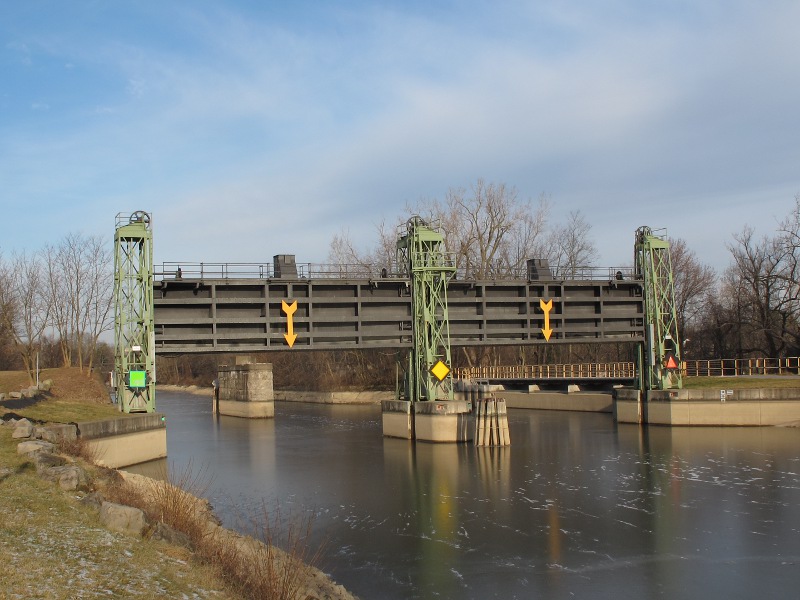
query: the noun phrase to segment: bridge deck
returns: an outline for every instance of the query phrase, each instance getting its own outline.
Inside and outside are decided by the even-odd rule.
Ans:
[[[258,352],[287,349],[288,316],[282,311],[282,302],[298,302],[292,318],[293,333],[297,335],[293,350],[398,347],[411,346],[411,310],[408,280],[395,278],[375,279],[252,279],[165,278],[154,283],[155,325],[155,349],[160,354],[216,352]],[[553,300],[548,322],[553,332],[548,343],[603,342],[640,342],[644,336],[644,315],[641,281],[611,279],[607,281],[453,281],[447,286],[451,345],[498,345],[547,343],[542,332],[546,322],[539,300]]]

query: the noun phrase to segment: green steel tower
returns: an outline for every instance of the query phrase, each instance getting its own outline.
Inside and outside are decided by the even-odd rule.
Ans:
[[[142,210],[129,215],[118,214],[116,218],[115,247],[115,276],[114,289],[115,311],[115,361],[114,384],[119,410],[126,412],[155,412],[155,369],[153,283],[153,242],[150,215]]]
[[[670,247],[665,235],[655,235],[651,229],[643,226],[637,229],[635,247],[635,267],[637,276],[643,279],[645,319],[645,343],[643,360],[644,364],[640,370],[641,388],[651,390],[680,389],[682,386],[680,340],[678,331],[672,266],[670,254]]]
[[[398,264],[411,279],[412,335],[413,339],[406,385],[406,397],[413,402],[420,401],[453,400],[448,308],[446,291],[448,282],[457,270],[452,255],[445,252],[443,237],[439,232],[430,227],[418,216],[414,216],[406,223],[404,232],[397,242]]]

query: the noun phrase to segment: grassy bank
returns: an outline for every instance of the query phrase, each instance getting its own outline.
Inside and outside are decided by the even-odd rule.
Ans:
[[[151,528],[141,537],[112,532],[100,525],[98,510],[83,502],[90,492],[66,492],[39,477],[31,459],[17,454],[11,426],[0,427],[0,559],[7,566],[0,571],[0,598],[89,598],[114,597],[161,598],[237,598],[354,600],[353,596],[320,571],[305,564],[316,556],[307,545],[309,529],[290,524],[283,552],[273,544],[277,532],[266,509],[254,528],[260,541],[222,529],[209,511],[193,474],[189,470],[172,483],[152,480],[97,467],[75,458],[90,474],[92,492],[99,492],[104,500],[141,508],[148,516],[152,527],[165,525],[184,537],[178,545],[150,539]],[[73,369],[57,369],[42,373],[42,379],[53,379],[52,389],[33,398],[7,399],[0,403],[0,417],[19,416],[46,422],[77,422],[109,417],[124,417],[109,400],[104,384]],[[0,392],[8,393],[29,386],[25,373],[0,372]],[[79,440],[62,444],[61,451],[91,460],[90,449]]]
[[[172,598],[196,598],[233,599],[213,568],[198,563],[186,548],[109,531],[100,525],[96,510],[80,502],[81,493],[64,493],[59,487],[40,479],[29,459],[16,453],[17,440],[11,440],[11,427],[1,427],[0,432],[0,468],[4,469],[0,478],[0,561],[5,566],[0,571],[0,598],[44,598],[48,599],[126,597],[153,599]]]
[[[116,406],[111,403],[107,389],[96,374],[90,375],[81,372],[76,368],[44,369],[40,374],[40,381],[52,380],[53,384],[49,391],[38,394],[36,398],[7,399],[0,404],[0,416],[11,413],[34,420],[66,423],[93,420],[121,416]],[[0,392],[8,394],[29,385],[28,377],[24,372],[14,371],[0,371]]]

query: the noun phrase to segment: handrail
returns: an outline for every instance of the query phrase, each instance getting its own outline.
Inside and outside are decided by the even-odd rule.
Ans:
[[[505,365],[479,366],[460,368],[455,369],[454,376],[461,379],[515,379],[519,380],[544,379],[634,379],[636,375],[636,366],[634,362],[614,362],[608,363],[551,364],[537,365]]]
[[[498,365],[458,368],[453,371],[456,378],[471,379],[530,379],[567,378],[592,379],[609,378],[632,379],[636,377],[636,367],[634,362],[554,364],[540,365]],[[800,375],[800,356],[779,358],[707,359],[682,361],[682,375],[690,377],[727,377],[769,375]]]
[[[155,276],[167,279],[233,279],[268,279],[275,278],[274,264],[270,263],[228,262],[223,263],[213,262],[169,261],[156,265]],[[401,270],[397,265],[343,264],[295,263],[298,277],[311,279],[354,278],[405,278]],[[611,281],[617,279],[631,280],[635,277],[630,267],[619,268],[583,267],[572,269],[561,268],[556,266],[553,270],[553,281],[581,280],[598,281]],[[527,280],[527,271],[523,268],[507,272],[487,275],[486,280]],[[470,278],[462,267],[455,272],[455,280],[475,280],[474,276]]]
[[[786,357],[782,358],[757,358],[688,360],[682,362],[684,376],[715,376],[719,377],[736,376],[769,375],[781,375],[800,374],[800,357]]]

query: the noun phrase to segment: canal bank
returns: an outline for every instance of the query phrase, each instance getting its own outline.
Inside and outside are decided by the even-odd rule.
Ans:
[[[442,598],[487,599],[592,597],[631,600],[644,597],[686,599],[702,595],[706,600],[793,595],[800,561],[800,456],[800,431],[786,428],[670,428],[615,424],[609,413],[509,409],[512,447],[479,449],[470,444],[411,443],[382,436],[380,406],[276,402],[276,419],[256,420],[212,416],[210,403],[185,394],[165,393],[158,402],[170,421],[170,468],[180,469],[188,463],[203,467],[214,480],[206,495],[225,525],[247,533],[247,515],[258,514],[265,500],[289,512],[313,516],[314,540],[328,543],[322,569],[363,600]]]
[[[644,393],[634,389],[619,389],[615,391],[614,412],[616,421],[620,423],[637,423],[653,425],[702,427],[709,426],[761,427],[770,426],[793,426],[800,422],[800,388],[761,388],[737,389],[732,387],[721,389],[650,390]]]

